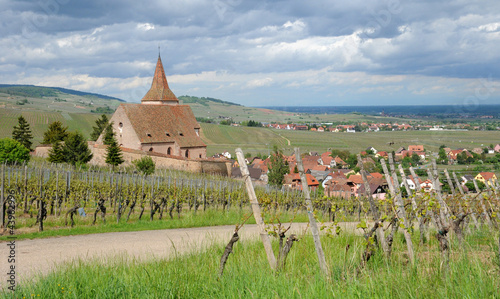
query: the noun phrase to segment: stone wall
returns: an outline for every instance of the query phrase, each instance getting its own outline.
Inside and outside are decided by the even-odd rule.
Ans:
[[[231,176],[231,162],[226,160],[210,159],[188,159],[176,156],[170,156],[153,152],[147,152],[121,147],[124,161],[123,166],[128,166],[132,165],[132,161],[140,159],[145,156],[150,156],[155,163],[157,168],[164,168],[199,173],[216,174],[226,176]],[[94,165],[105,166],[106,146],[104,145],[99,145],[94,142],[89,142],[89,149],[92,151],[93,157],[89,164]],[[35,156],[47,158],[51,145],[42,145],[37,147],[34,152]]]

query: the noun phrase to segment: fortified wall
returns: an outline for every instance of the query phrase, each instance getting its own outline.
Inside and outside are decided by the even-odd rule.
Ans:
[[[132,165],[132,161],[140,159],[145,156],[150,156],[154,162],[157,168],[164,168],[191,172],[196,173],[203,173],[227,176],[231,177],[231,162],[226,160],[221,160],[209,158],[207,159],[189,159],[177,156],[172,156],[154,152],[148,152],[121,147],[124,163],[121,165],[128,166]],[[106,154],[106,145],[98,145],[93,142],[89,142],[89,148],[94,156],[88,164],[102,166],[106,166],[105,160]],[[51,145],[41,145],[35,148],[34,155],[40,157],[47,158]]]

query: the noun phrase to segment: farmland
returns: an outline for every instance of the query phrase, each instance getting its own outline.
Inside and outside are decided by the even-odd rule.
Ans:
[[[411,144],[421,144],[429,151],[437,151],[440,145],[445,145],[452,148],[471,148],[488,146],[492,143],[495,144],[500,142],[500,131],[400,131],[353,133],[338,133],[303,131],[279,130],[266,128],[234,127],[202,123],[202,138],[208,146],[207,151],[209,155],[224,151],[232,152],[237,147],[242,147],[246,152],[266,154],[276,144],[288,154],[296,147],[300,147],[304,152],[311,151],[323,152],[330,148],[341,149],[347,149],[353,153],[359,152],[371,146],[379,150],[392,151],[402,146],[406,147]],[[394,142],[390,146],[388,142]]]
[[[32,131],[34,138],[34,146],[38,145],[43,140],[43,134],[47,129],[50,123],[57,121],[61,121],[71,131],[78,130],[84,134],[88,138],[96,119],[100,116],[99,114],[83,113],[50,112],[32,111],[5,109],[0,109],[0,120],[1,124],[0,129],[0,138],[11,136],[13,128],[18,122],[18,117],[22,115],[27,121]]]

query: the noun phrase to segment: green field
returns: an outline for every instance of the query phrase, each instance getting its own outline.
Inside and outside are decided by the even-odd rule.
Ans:
[[[241,106],[212,102],[209,102],[209,104],[205,105],[198,103],[189,103],[196,117],[207,118],[218,122],[222,119],[218,117],[231,117],[235,122],[239,122],[252,120],[265,123],[275,122],[278,123],[327,123],[332,122],[353,123],[365,121],[368,122],[382,122],[380,123],[405,122],[407,123],[411,120],[405,119],[370,115],[354,114],[317,114],[299,113],[271,110],[267,109]]]
[[[413,144],[423,144],[426,150],[436,152],[442,144],[454,149],[459,148],[465,148],[470,149],[500,143],[500,131],[399,131],[356,133],[340,133],[322,132],[279,130],[264,128],[235,127],[207,124],[201,124],[203,141],[208,145],[207,154],[211,155],[224,151],[234,152],[235,148],[240,147],[246,152],[263,154],[272,150],[273,145],[277,145],[287,154],[292,152],[295,147],[300,147],[303,152],[314,151],[323,152],[329,149],[337,149],[348,150],[353,153],[357,153],[371,146],[384,151],[394,151],[401,147],[407,147]],[[393,145],[388,144],[393,141]]]
[[[99,114],[89,113],[73,113],[49,112],[31,111],[8,109],[0,109],[0,138],[7,137],[11,137],[13,128],[18,122],[18,117],[22,115],[27,121],[32,131],[34,138],[34,146],[40,144],[43,139],[43,134],[47,129],[50,123],[57,121],[61,121],[71,131],[78,130],[84,134],[88,138],[96,119],[101,116]]]

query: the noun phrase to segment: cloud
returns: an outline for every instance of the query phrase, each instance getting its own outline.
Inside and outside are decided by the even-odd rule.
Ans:
[[[375,100],[387,103],[397,103],[417,100],[434,103],[437,98],[446,101],[468,94],[475,95],[474,85],[484,80],[494,87],[485,101],[494,101],[498,95],[500,51],[500,2],[492,0],[468,1],[420,1],[390,0],[335,2],[324,0],[313,1],[283,0],[272,1],[210,0],[167,1],[154,0],[144,3],[130,0],[90,1],[83,2],[63,0],[31,1],[0,1],[0,82],[42,84],[78,88],[137,100],[139,93],[146,89],[153,73],[159,46],[169,81],[183,93],[195,93],[200,96],[211,96],[246,104],[295,101],[301,105],[303,98],[313,97],[317,103],[349,103],[370,103]]]

